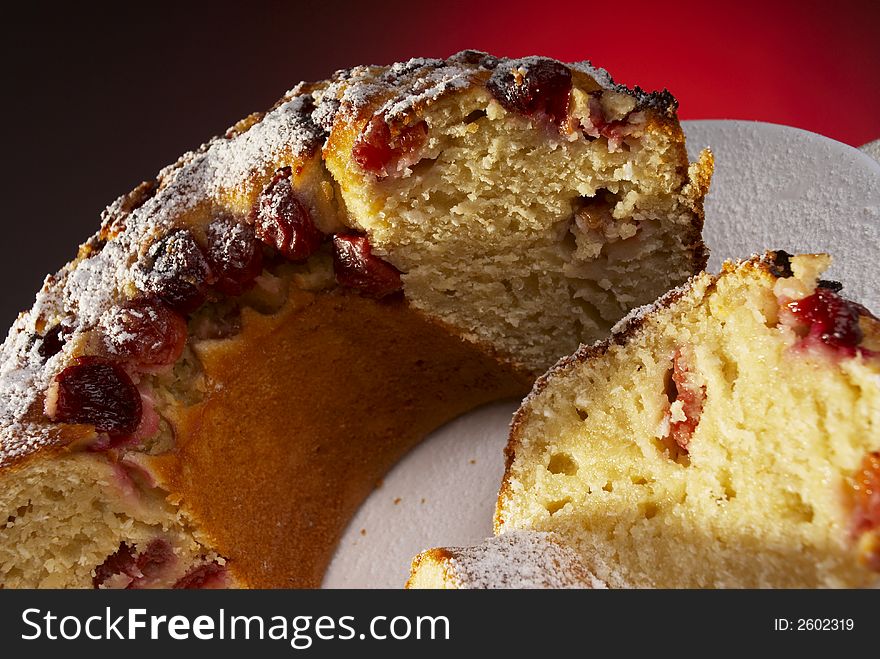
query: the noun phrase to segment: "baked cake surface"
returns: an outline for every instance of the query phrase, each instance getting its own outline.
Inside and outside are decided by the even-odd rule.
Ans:
[[[574,551],[556,540],[553,534],[527,531],[514,531],[493,537],[476,546],[431,549],[421,553],[413,561],[411,576],[405,587],[413,589],[569,589],[578,588],[603,589],[608,587],[586,569]]]
[[[541,378],[514,418],[507,452],[508,464],[497,506],[496,532],[549,531],[575,552],[585,568],[612,587],[870,587],[880,582],[880,322],[868,310],[841,297],[839,284],[818,279],[831,261],[827,255],[791,256],[778,252],[725,266],[719,277],[703,274],[622,320],[609,340],[579,350]]]
[[[268,113],[251,115],[107,207],[99,230],[64,269],[47,279],[32,308],[18,317],[0,351],[0,516],[0,585],[15,586],[177,587],[318,585],[339,535],[356,507],[397,458],[434,427],[484,402],[523,394],[537,374],[579,343],[600,337],[624,314],[703,267],[702,204],[711,173],[711,154],[689,165],[672,96],[626,90],[589,64],[566,65],[544,58],[502,59],[466,50],[446,60],[417,59],[390,66],[355,67],[318,83],[296,85]]]

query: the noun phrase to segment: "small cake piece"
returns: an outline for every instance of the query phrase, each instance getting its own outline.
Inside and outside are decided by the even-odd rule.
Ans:
[[[608,587],[585,568],[575,552],[558,542],[552,534],[540,532],[515,531],[491,538],[476,546],[431,549],[421,553],[413,560],[410,578],[405,587],[413,589],[513,589],[580,588],[600,589]]]
[[[468,51],[444,60],[416,59],[388,66],[360,66],[318,83],[297,85],[267,113],[252,115],[107,207],[100,230],[61,271],[47,279],[32,309],[18,317],[0,352],[0,587],[316,587],[353,512],[400,456],[442,423],[489,401],[522,395],[559,356],[605,334],[622,315],[703,268],[702,207],[711,174],[711,154],[689,165],[673,97],[621,88],[602,70],[540,58],[508,60]]]
[[[507,467],[497,505],[496,532],[502,537],[524,530],[550,532],[575,551],[584,568],[612,587],[696,588],[871,587],[880,583],[880,322],[867,309],[842,297],[839,284],[818,279],[831,262],[827,254],[791,256],[774,252],[738,264],[726,263],[720,276],[701,275],[623,320],[608,340],[581,349],[542,376],[514,418],[507,451]],[[480,560],[494,564],[506,560],[496,549]],[[413,575],[410,584],[429,584],[431,579]]]

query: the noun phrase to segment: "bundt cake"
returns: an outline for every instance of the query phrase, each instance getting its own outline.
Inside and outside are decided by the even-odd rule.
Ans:
[[[541,378],[514,418],[507,451],[507,467],[497,506],[496,531],[502,539],[515,532],[551,532],[581,560],[576,574],[588,573],[611,587],[866,587],[880,584],[880,323],[863,307],[840,296],[840,284],[817,279],[830,263],[828,255],[790,256],[779,251],[736,264],[726,263],[720,276],[701,275],[620,322],[609,339],[577,351]],[[528,575],[519,585],[535,583],[531,569],[558,569],[543,558],[532,567],[500,565],[509,559],[533,563],[533,553],[498,552],[496,541],[478,550],[454,550],[455,570],[445,569],[443,550],[433,550],[415,560],[410,586],[454,587],[510,584],[499,575]],[[545,579],[547,583],[581,577],[555,574]]]
[[[480,404],[525,393],[537,375],[581,342],[600,338],[623,314],[699,271],[707,258],[700,237],[703,203],[713,165],[709,152],[689,166],[674,99],[666,92],[649,94],[616,85],[603,70],[536,57],[510,61],[467,50],[446,60],[416,59],[390,66],[357,66],[320,83],[298,85],[267,113],[252,115],[108,206],[99,231],[58,274],[48,277],[31,310],[19,316],[0,351],[0,535],[0,587],[317,587],[342,529],[359,504],[398,457],[433,428]]]

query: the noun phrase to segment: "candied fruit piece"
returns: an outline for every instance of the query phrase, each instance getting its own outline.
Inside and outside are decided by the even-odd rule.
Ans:
[[[140,393],[123,367],[106,359],[98,357],[81,357],[58,374],[47,395],[46,406],[47,415],[54,421],[62,423],[93,425],[97,431],[115,437],[130,435],[141,425],[142,403]]]
[[[507,110],[533,116],[546,116],[558,127],[567,117],[572,88],[572,79],[570,70],[562,64],[547,58],[528,58],[512,62],[510,66],[498,67],[493,73],[486,85],[493,97]]]
[[[109,353],[126,361],[137,371],[148,372],[159,370],[175,363],[182,353],[187,339],[187,324],[185,319],[158,299],[138,298],[120,307],[112,309],[102,322],[105,332],[105,342]]]
[[[873,317],[864,306],[845,299],[830,288],[818,287],[814,294],[796,301],[789,302],[786,306],[794,320],[795,330],[803,334],[802,341],[806,344],[820,343],[848,356],[868,351],[858,348],[864,336],[860,325],[861,316]]]
[[[673,357],[673,366],[667,394],[670,402],[669,423],[669,433],[668,437],[672,439],[682,452],[687,453],[690,442],[699,423],[705,399],[705,387],[697,382],[694,372],[690,366],[690,359],[686,358],[682,350],[677,350]]]
[[[386,177],[418,162],[418,152],[427,141],[428,127],[424,121],[408,126],[389,126],[384,117],[377,115],[371,119],[357,139],[352,149],[352,158],[362,169],[381,177]]]
[[[291,167],[285,167],[276,171],[274,177],[260,196],[254,219],[255,234],[263,242],[278,250],[282,255],[291,260],[304,260],[313,254],[320,246],[325,236],[316,226],[307,207],[298,199],[291,183]]]
[[[146,287],[174,310],[185,315],[191,313],[207,299],[208,289],[213,280],[213,273],[204,252],[190,231],[186,229],[178,229],[170,233],[153,244],[147,253],[151,266],[146,281]]]
[[[381,298],[396,292],[402,288],[400,273],[395,267],[373,254],[368,240],[365,236],[346,234],[334,236],[334,272],[338,283],[343,286],[355,288],[372,297]]]
[[[262,247],[253,228],[246,224],[236,222],[230,218],[221,218],[212,222],[207,229],[208,248],[207,253],[210,264],[215,276],[214,288],[223,294],[234,296],[240,295],[253,286],[255,279],[262,273],[263,257]]]

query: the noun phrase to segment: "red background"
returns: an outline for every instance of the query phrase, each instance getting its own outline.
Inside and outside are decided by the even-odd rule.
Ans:
[[[666,87],[679,99],[681,119],[714,118],[761,120],[801,127],[856,146],[880,137],[880,0],[725,2],[690,0],[621,1],[507,0],[503,2],[452,3],[439,10],[424,10],[425,34],[404,28],[382,38],[384,59],[397,59],[417,52],[438,57],[468,47],[506,55],[545,54],[566,61],[588,59],[610,71],[617,81],[651,90]],[[388,17],[388,25],[413,25],[402,16]],[[356,27],[349,38],[358,40]]]
[[[111,201],[250,112],[267,108],[299,80],[323,79],[334,70],[362,63],[387,63],[415,56],[445,56],[464,48],[484,49],[498,55],[544,54],[565,60],[591,59],[621,82],[650,90],[666,87],[680,100],[680,117],[754,119],[802,127],[854,145],[880,138],[880,0],[782,2],[669,0],[523,0],[428,3],[418,0],[189,2],[154,0],[148,3],[85,4],[21,3],[4,8],[0,37],[3,101],[0,106],[4,153],[0,161],[0,197],[3,201],[2,228],[5,246],[0,266],[0,326],[8,325],[19,310],[30,306],[42,279],[75,255],[77,245],[98,229],[100,211]]]

